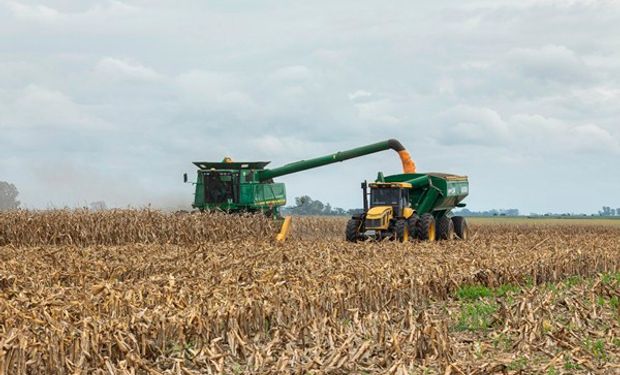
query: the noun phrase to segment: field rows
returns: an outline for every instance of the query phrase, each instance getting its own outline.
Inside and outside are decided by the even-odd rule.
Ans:
[[[305,218],[295,222],[304,224],[305,231],[293,233],[293,240],[280,245],[261,235],[260,223],[246,217],[245,234],[257,228],[256,235],[234,240],[228,232],[189,244],[136,243],[112,247],[106,243],[88,246],[46,244],[38,246],[9,243],[0,248],[0,367],[4,374],[87,373],[271,373],[275,372],[460,373],[540,371],[616,373],[619,359],[620,227],[592,226],[473,225],[472,241],[398,244],[393,242],[349,244],[338,237],[339,220]],[[124,241],[142,238],[130,232],[142,227],[139,221],[125,227]],[[197,220],[168,216],[167,221]],[[95,228],[88,220],[81,228]],[[58,222],[77,220],[61,217]],[[84,238],[96,238],[86,232]]]

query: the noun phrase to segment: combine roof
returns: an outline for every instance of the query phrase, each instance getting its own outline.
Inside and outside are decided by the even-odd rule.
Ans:
[[[243,169],[265,169],[263,168],[271,162],[267,161],[265,162],[193,162],[199,169],[204,170],[216,169],[217,170],[227,170],[236,169],[234,170]]]

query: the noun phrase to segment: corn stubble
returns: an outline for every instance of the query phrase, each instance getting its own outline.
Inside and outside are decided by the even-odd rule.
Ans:
[[[620,277],[620,227],[493,225],[473,227],[474,237],[469,242],[348,244],[340,238],[342,219],[297,219],[291,242],[274,244],[263,225],[273,223],[257,217],[225,217],[217,215],[169,215],[145,210],[100,213],[74,212],[13,213],[0,215],[0,374],[93,374],[314,373],[519,373],[618,373],[620,357]],[[510,284],[512,292],[467,300],[458,297],[459,291],[470,284],[496,291]]]

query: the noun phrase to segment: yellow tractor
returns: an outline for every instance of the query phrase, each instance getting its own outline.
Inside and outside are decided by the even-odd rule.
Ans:
[[[348,221],[345,233],[348,241],[355,242],[368,239],[382,240],[386,239],[407,242],[411,239],[419,237],[418,230],[425,230],[427,238],[435,240],[435,221],[429,221],[428,226],[422,229],[420,219],[411,206],[409,194],[412,188],[411,183],[401,182],[377,182],[369,184],[365,182],[361,184],[364,191],[364,212],[360,215],[354,217]],[[370,194],[367,191],[370,186]],[[367,200],[370,195],[370,202]]]
[[[467,240],[470,235],[466,219],[461,216],[455,216],[451,211],[456,207],[464,207],[463,199],[469,194],[468,177],[442,173],[405,173],[386,177],[380,172],[375,183],[362,183],[364,208],[362,213],[354,216],[348,221],[345,233],[347,241],[354,242],[369,239],[381,240],[387,239],[405,242],[411,240],[429,241],[458,239]],[[370,186],[370,194],[367,193]]]

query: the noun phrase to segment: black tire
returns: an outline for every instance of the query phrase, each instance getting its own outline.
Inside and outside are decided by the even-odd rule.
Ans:
[[[427,213],[422,215],[418,223],[418,238],[423,241],[436,241],[436,226],[434,217],[429,213]]]
[[[452,217],[452,219],[453,224],[456,237],[462,240],[468,240],[469,238],[469,230],[467,222],[465,218],[461,216],[456,216]]]
[[[410,239],[409,235],[410,233],[407,220],[403,219],[398,219],[395,224],[394,227],[396,240],[400,242],[408,242]]]
[[[439,219],[437,223],[437,240],[450,240],[454,239],[455,230],[454,229],[454,225],[451,219],[447,215],[442,215]]]
[[[418,227],[420,219],[420,217],[416,214],[414,214],[408,219],[407,220],[409,228],[409,235],[410,239],[417,239],[418,237]]]
[[[345,233],[346,240],[350,242],[357,242],[360,236],[359,237],[359,232],[361,224],[361,220],[357,219],[350,219],[347,223]]]

